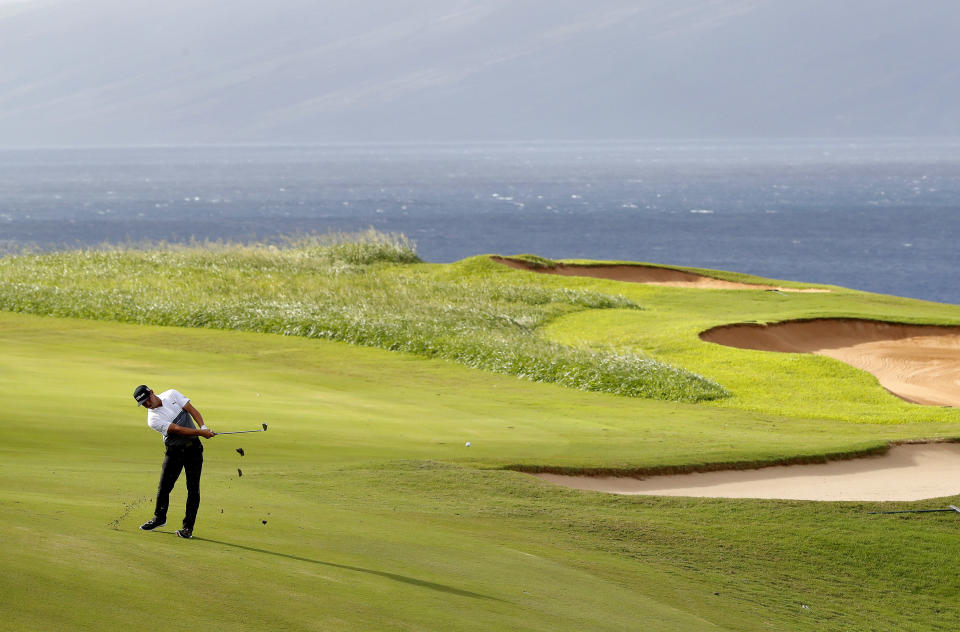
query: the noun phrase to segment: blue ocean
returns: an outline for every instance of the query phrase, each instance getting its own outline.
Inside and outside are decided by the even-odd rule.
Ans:
[[[631,260],[731,270],[780,279],[825,283],[940,302],[960,303],[957,238],[960,233],[960,140],[651,142],[113,148],[0,150],[0,253],[93,246],[104,243],[166,241],[198,239],[266,240],[289,234],[374,229],[403,233],[416,242],[421,258],[445,263],[481,253],[532,253],[547,257]]]

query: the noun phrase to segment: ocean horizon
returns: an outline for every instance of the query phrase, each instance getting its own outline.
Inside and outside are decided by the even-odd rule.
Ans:
[[[651,141],[204,146],[0,149],[0,254],[115,244],[198,240],[269,241],[288,235],[373,229],[406,234],[427,262],[450,262],[474,255],[531,253],[547,257],[637,261],[730,270],[779,279],[828,284],[949,303],[960,303],[960,288],[953,279],[957,258],[955,242],[960,224],[960,139],[816,140]]]

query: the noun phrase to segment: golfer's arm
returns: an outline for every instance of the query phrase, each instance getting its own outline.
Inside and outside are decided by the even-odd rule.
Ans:
[[[195,408],[192,404],[188,402],[183,408],[183,409],[189,413],[199,427],[205,425],[201,414]]]
[[[174,424],[170,424],[167,429],[167,433],[171,434],[187,436],[204,436],[201,429],[187,428]]]

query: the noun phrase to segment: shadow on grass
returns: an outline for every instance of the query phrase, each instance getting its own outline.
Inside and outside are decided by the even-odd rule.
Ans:
[[[497,598],[451,587],[445,585],[418,579],[394,573],[341,564],[319,560],[237,544],[194,536],[192,539],[259,553],[320,565],[369,574],[387,578],[396,581],[420,587],[466,597],[496,601],[504,601]]]

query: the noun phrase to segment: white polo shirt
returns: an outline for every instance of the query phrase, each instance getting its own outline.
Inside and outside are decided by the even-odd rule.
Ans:
[[[147,415],[147,423],[149,427],[160,433],[166,438],[168,429],[171,424],[182,411],[184,406],[188,404],[190,400],[181,393],[173,389],[157,394],[164,405],[153,409],[149,409]]]

